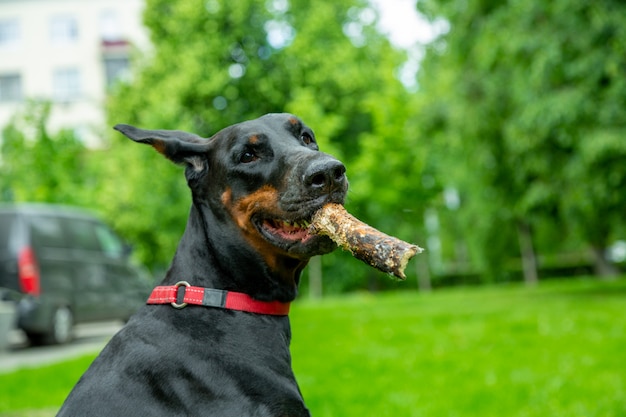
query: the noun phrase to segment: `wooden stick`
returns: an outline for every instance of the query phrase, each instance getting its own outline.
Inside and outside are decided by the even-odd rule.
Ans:
[[[328,236],[340,247],[351,252],[353,256],[369,265],[386,273],[391,274],[402,280],[406,279],[404,271],[409,260],[418,253],[424,250],[418,246],[410,244],[401,240],[383,233],[357,219],[346,211],[342,205],[332,203],[324,206],[314,214],[309,229],[310,233]]]

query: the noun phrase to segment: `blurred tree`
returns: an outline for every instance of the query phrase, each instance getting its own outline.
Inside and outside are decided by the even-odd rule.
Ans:
[[[293,112],[314,129],[324,151],[334,154],[346,162],[353,189],[364,189],[348,196],[348,204],[357,215],[389,217],[381,223],[389,234],[398,231],[414,240],[416,234],[415,223],[422,223],[419,215],[400,221],[389,215],[405,208],[419,213],[420,195],[407,192],[414,185],[410,176],[418,173],[420,159],[405,129],[407,93],[394,74],[405,59],[405,54],[393,49],[386,38],[375,30],[376,13],[365,0],[313,1],[297,0],[245,0],[234,2],[219,0],[148,0],[144,17],[154,49],[141,63],[132,83],[120,86],[108,104],[109,122],[135,124],[143,127],[187,130],[209,137],[223,127],[270,112]],[[171,166],[152,150],[130,143],[115,134],[107,162],[103,164],[108,180],[100,194],[100,200],[110,219],[134,242],[141,242],[140,257],[150,265],[164,267],[169,260],[184,226],[184,213],[191,203],[180,170]],[[354,260],[349,273],[336,274],[361,280],[367,269]],[[329,258],[324,264],[325,269],[342,263]],[[355,285],[346,281],[334,289]]]
[[[418,243],[421,247],[426,245],[426,234],[423,228],[424,211],[439,190],[434,187],[425,187],[422,177],[432,175],[431,162],[426,150],[430,147],[425,138],[417,135],[414,116],[417,104],[413,104],[413,96],[402,86],[391,83],[386,89],[370,96],[364,104],[370,109],[372,116],[371,132],[363,135],[362,150],[352,164],[351,187],[349,206],[366,222],[386,232],[391,233],[405,240]],[[422,269],[417,273],[421,289],[430,289],[428,269]],[[378,274],[373,270],[369,270],[370,284],[375,285],[378,281]],[[417,260],[412,262],[417,266]]]
[[[63,130],[53,135],[49,134],[46,126],[49,116],[51,107],[50,103],[33,101],[28,103],[23,113],[17,114],[2,131],[0,168],[2,173],[0,177],[0,193],[1,201],[10,202],[45,202],[87,206],[86,195],[91,177],[86,171],[84,162],[87,152],[84,146],[71,131]]]
[[[600,274],[613,271],[603,254],[617,224],[623,222],[623,209],[626,205],[626,194],[620,191],[626,184],[626,123],[626,108],[623,104],[626,97],[626,3],[611,1],[589,2],[582,0],[516,0],[505,2],[486,0],[423,0],[418,3],[418,9],[432,19],[444,17],[452,28],[429,48],[420,76],[423,95],[430,109],[427,113],[430,134],[437,134],[440,154],[447,158],[449,170],[440,170],[443,181],[460,189],[466,215],[472,220],[464,223],[474,247],[495,270],[510,253],[512,225],[516,227],[527,282],[537,278],[532,228],[540,221],[568,222],[593,249]]]

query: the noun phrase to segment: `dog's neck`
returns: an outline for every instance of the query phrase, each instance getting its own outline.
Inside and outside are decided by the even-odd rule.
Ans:
[[[257,300],[289,302],[296,298],[300,274],[307,262],[286,257],[278,258],[280,273],[273,272],[255,250],[249,247],[237,229],[226,219],[218,219],[207,205],[193,203],[186,228],[171,265],[162,283],[171,285],[181,280],[188,281],[191,285],[246,293]]]

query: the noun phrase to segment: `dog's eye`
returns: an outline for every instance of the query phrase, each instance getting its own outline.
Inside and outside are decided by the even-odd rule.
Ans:
[[[314,142],[313,138],[312,137],[309,133],[305,132],[301,135],[301,140],[303,141],[305,145],[308,145]]]
[[[250,151],[245,151],[240,157],[240,162],[243,163],[250,163],[255,161],[259,159],[257,155],[254,152]]]

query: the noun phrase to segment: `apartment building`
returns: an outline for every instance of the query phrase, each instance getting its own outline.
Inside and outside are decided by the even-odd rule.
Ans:
[[[121,77],[129,76],[129,56],[135,48],[144,49],[148,47],[147,33],[141,23],[143,0],[0,0],[0,129],[18,112],[28,99],[40,99],[52,101],[53,105],[49,128],[53,131],[63,128],[72,128],[89,144],[96,145],[105,122],[103,106],[108,88]]]

